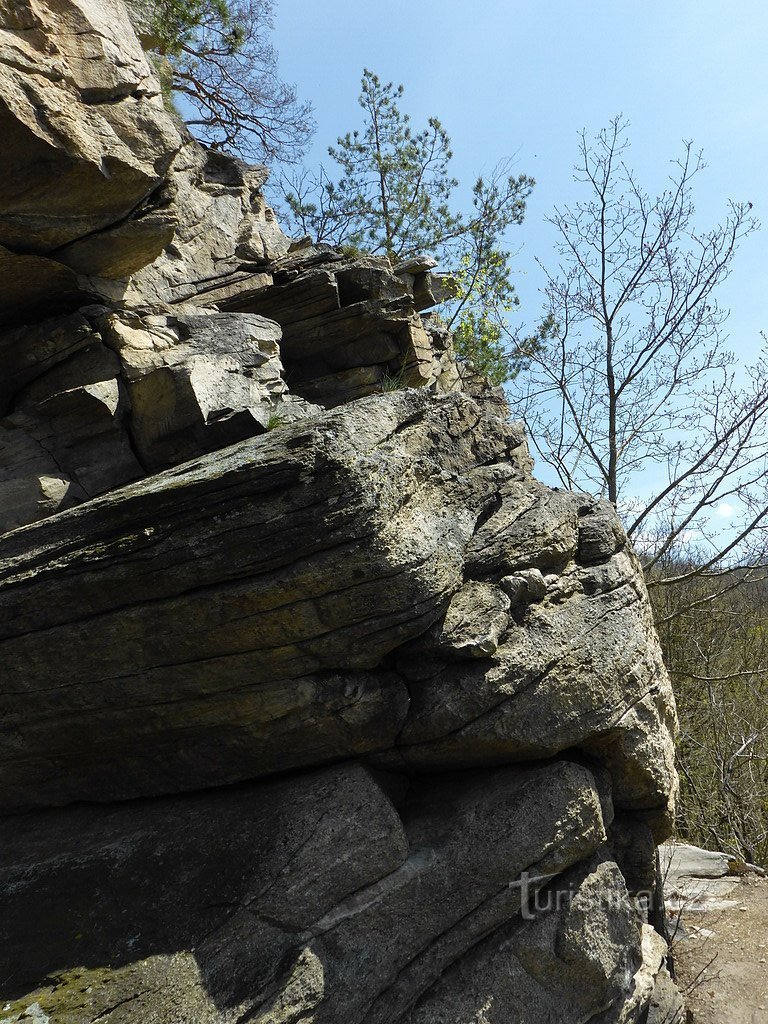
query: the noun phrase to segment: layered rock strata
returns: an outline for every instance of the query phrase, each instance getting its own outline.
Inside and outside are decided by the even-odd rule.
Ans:
[[[449,335],[429,313],[441,292],[432,259],[421,257],[399,266],[285,238],[262,194],[266,171],[200,148],[164,110],[158,84],[119,0],[24,0],[4,7],[0,38],[0,169],[10,185],[0,205],[0,352],[5,370],[0,387],[0,1014],[2,1024],[211,1024],[549,1022],[674,1024],[682,1013],[658,932],[654,845],[670,833],[676,787],[672,743],[675,715],[639,565],[610,505],[536,482],[523,433],[499,395],[454,357]]]

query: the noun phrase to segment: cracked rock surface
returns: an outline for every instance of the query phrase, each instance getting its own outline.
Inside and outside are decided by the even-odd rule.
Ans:
[[[454,354],[450,334],[432,312],[445,290],[428,253],[396,265],[285,237],[263,195],[267,170],[200,147],[170,120],[122,0],[0,0],[0,165],[6,187],[0,200],[0,903],[0,1024],[588,1024],[681,1024],[682,1004],[667,971],[655,866],[656,844],[670,833],[677,785],[672,744],[676,714],[638,562],[612,507],[589,496],[550,489],[535,479],[525,437],[502,397]]]
[[[560,576],[549,574],[545,597],[514,609],[502,589],[489,580],[464,583],[483,516],[507,480],[517,495],[527,479],[529,459],[520,430],[500,417],[497,403],[482,404],[461,393],[439,397],[413,389],[372,398],[283,428],[143,481],[0,539],[0,653],[9,676],[18,682],[1,697],[0,802],[9,808],[79,799],[123,798],[214,785],[332,759],[373,753],[386,768],[448,768],[538,759],[576,748],[610,767],[617,806],[664,817],[675,777],[669,735],[674,709],[635,561],[622,549],[600,566],[581,566],[575,544]],[[595,507],[581,498],[581,519],[587,523]],[[50,650],[63,652],[52,665]]]

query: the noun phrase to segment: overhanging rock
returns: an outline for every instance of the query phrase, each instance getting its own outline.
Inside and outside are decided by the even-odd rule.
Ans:
[[[494,401],[484,405],[461,393],[439,397],[420,390],[376,397],[275,431],[110,494],[0,539],[0,656],[13,685],[3,696],[0,794],[6,808],[87,798],[113,799],[217,784],[333,759],[380,751],[377,761],[388,768],[449,768],[541,758],[578,748],[611,768],[617,805],[664,819],[673,785],[671,699],[637,565],[620,540],[596,562],[580,560],[578,536],[604,509],[585,497],[563,496],[547,511],[543,489],[529,475],[529,457],[518,426],[507,424]],[[443,624],[473,573],[492,592],[512,567],[524,573],[546,548],[553,551],[543,596],[502,604],[495,649],[479,659],[445,646]],[[499,560],[477,561],[478,544],[492,532]],[[528,513],[538,524],[540,544],[519,524]],[[466,629],[478,631],[470,604]]]
[[[681,1024],[682,1004],[666,971],[654,844],[669,833],[677,785],[672,745],[676,714],[639,565],[611,506],[536,482],[522,430],[503,400],[457,353],[434,305],[450,292],[451,271],[423,253],[399,264],[285,236],[264,196],[266,169],[200,146],[171,119],[121,0],[0,0],[0,163],[5,187],[0,203],[0,596],[0,1024],[455,1024],[525,1020],[527,1024]],[[154,45],[146,17],[139,27],[144,45]]]

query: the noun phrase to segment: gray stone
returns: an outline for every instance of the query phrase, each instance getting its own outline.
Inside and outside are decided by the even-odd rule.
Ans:
[[[438,643],[443,650],[459,657],[482,658],[494,654],[498,647],[500,639],[508,624],[510,604],[509,598],[497,587],[487,583],[468,582],[451,599],[441,630]]]
[[[401,812],[411,852],[400,870],[382,881],[373,894],[365,894],[320,923],[317,943],[313,948],[332,969],[325,972],[331,998],[315,1013],[318,1024],[345,1019],[378,1024],[399,1020],[419,995],[433,985],[449,965],[486,935],[518,914],[523,898],[574,863],[589,856],[600,843],[604,830],[599,796],[591,773],[568,762],[530,770],[503,769],[456,778],[419,780]]]
[[[724,877],[729,874],[729,857],[724,853],[707,850],[688,844],[671,841],[660,846],[661,866],[662,874],[671,879],[695,878],[706,879],[716,879]]]
[[[81,275],[114,279],[126,278],[152,263],[172,241],[176,233],[177,221],[167,213],[162,213],[150,208],[145,211],[140,211],[131,218],[80,239],[57,251],[57,258]]]
[[[623,548],[627,542],[626,535],[612,507],[606,502],[596,503],[593,511],[583,517],[578,534],[578,559],[584,564],[605,560]]]
[[[288,388],[283,380],[279,346],[280,331],[276,324],[256,315],[228,314],[180,307],[172,312],[140,313],[131,311],[109,312],[97,317],[105,341],[117,354],[130,398],[130,431],[138,454],[147,471],[156,471],[266,430]],[[285,409],[284,419],[296,418]]]
[[[27,524],[152,472],[322,411],[287,391],[279,350],[280,328],[274,323],[250,314],[224,314],[192,306],[139,312],[95,307],[0,335],[0,350],[9,368],[0,391],[0,404],[14,411],[0,422],[0,488],[5,500],[0,515],[0,530],[5,531]]]
[[[0,421],[0,491],[5,497],[0,514],[0,529],[4,532],[32,522],[140,477],[143,471],[134,454],[124,423],[124,412],[121,408],[121,388],[117,379],[108,379],[61,391]],[[57,480],[62,486],[51,488],[50,480]],[[8,500],[10,494],[16,495],[16,500]]]
[[[666,967],[661,967],[656,977],[654,988],[649,1004],[648,1015],[646,1019],[646,1024],[684,1024],[688,1019],[683,997],[671,977]]]
[[[230,311],[249,311],[279,322],[284,331],[291,325],[340,308],[339,290],[336,275],[326,266],[311,268],[301,275],[296,271],[281,273],[277,267],[273,272],[274,279],[255,292],[247,295],[237,295],[222,302],[221,308]]]
[[[420,254],[397,264],[393,269],[394,274],[399,276],[403,274],[414,275],[423,272],[430,271],[438,266],[438,262],[434,258],[427,254]]]
[[[546,757],[575,746],[598,758],[611,770],[617,807],[644,812],[659,838],[669,834],[676,782],[672,736],[675,726],[674,702],[655,633],[639,564],[626,552],[620,552],[611,560],[620,585],[609,589],[594,587],[594,571],[572,563],[542,600],[514,611],[518,617],[493,655],[492,663],[462,664],[435,658],[434,641],[429,637],[403,655],[397,666],[411,682],[411,705],[398,752],[383,756],[383,764],[440,767],[472,761],[490,763]],[[479,533],[487,529],[485,523],[467,547],[471,558]],[[505,548],[497,544],[499,561],[506,562]],[[591,573],[587,589],[580,584],[584,573]],[[517,543],[511,557],[520,560]]]
[[[579,510],[584,503],[584,497],[567,492],[550,489],[535,481],[513,482],[500,490],[500,508],[477,532],[468,551],[468,565],[473,574],[481,576],[493,574],[499,577],[513,574],[521,569],[535,568],[542,572],[554,571],[561,572],[576,555],[578,542]]]
[[[514,463],[520,435],[463,395],[434,398],[423,391],[405,391],[357,403],[338,413],[296,423],[87,503],[50,521],[0,538],[0,605],[6,602],[0,638],[4,670],[18,682],[0,698],[0,804],[7,806],[154,793],[214,784],[394,746],[408,706],[403,681],[377,669],[386,655],[436,622],[462,581],[463,552],[493,480],[478,462]],[[52,661],[52,648],[65,653]]]
[[[536,482],[521,423],[511,423],[503,394],[457,354],[440,317],[420,314],[455,292],[455,281],[423,255],[400,264],[284,236],[263,194],[268,171],[198,145],[170,117],[121,0],[0,0],[0,166],[6,186],[0,201],[0,788],[1,1024],[456,1024],[505,1021],[634,1024],[679,1020],[681,1000],[665,968],[667,946],[639,917],[664,924],[654,843],[670,833],[677,784],[672,746],[676,715],[638,563],[611,505]],[[143,45],[157,45],[152,4],[128,0]],[[721,877],[686,880],[716,888],[734,884]]]
[[[280,229],[262,191],[268,172],[263,166],[251,166],[223,152],[203,149],[190,140],[182,148],[165,178],[163,188],[153,204],[157,216],[169,219],[176,225],[173,239],[150,265],[132,276],[123,299],[131,305],[181,303],[188,302],[209,305],[236,299],[238,295],[258,291],[271,281],[268,264],[288,251],[290,241]],[[104,288],[97,281],[93,287]]]
[[[144,49],[154,49],[160,46],[162,42],[158,34],[155,22],[156,10],[153,0],[124,0],[124,4],[128,13],[135,31]]]
[[[642,814],[660,837],[667,832],[675,787],[672,741],[674,708],[638,566],[626,551],[614,555],[609,566],[570,565],[537,603],[527,604],[507,627],[507,597],[489,581],[467,589],[494,600],[492,612],[459,597],[445,637],[439,640],[451,597],[462,585],[466,559],[489,520],[474,526],[500,486],[543,519],[540,485],[529,483],[535,506],[525,504],[527,456],[518,431],[461,394],[439,398],[411,390],[375,398],[300,425],[294,425],[103,499],[0,547],[6,580],[0,594],[14,608],[3,627],[3,663],[21,682],[21,693],[4,699],[0,774],[10,805],[100,794],[102,798],[218,783],[340,756],[373,752],[385,766],[452,767],[545,758],[575,747],[600,760],[611,771],[617,807]],[[383,658],[400,648],[395,664],[403,678],[376,672]],[[136,576],[133,564],[152,550],[151,569]],[[51,642],[67,651],[67,661],[50,665]],[[99,736],[86,761],[81,756],[84,735]],[[342,713],[343,692],[351,685],[353,711]],[[474,645],[484,658],[451,660]],[[63,771],[44,783],[52,756]],[[217,742],[229,751],[224,761],[209,754]],[[95,639],[86,622],[98,613],[100,631]],[[354,738],[344,731],[350,713],[357,723]],[[27,580],[29,558],[38,568]],[[100,538],[92,552],[87,537]],[[510,560],[498,543],[500,561]]]
[[[591,1019],[594,1024],[647,1024],[652,1021],[656,1024],[683,1024],[684,1012],[680,995],[671,982],[666,965],[668,954],[667,944],[653,928],[644,924],[642,928],[641,963],[632,980],[628,997],[617,1005],[610,1007],[606,1012]],[[671,1010],[668,1020],[662,1014]]]
[[[74,336],[64,331],[57,337],[76,346],[82,341],[87,347],[77,348],[69,358],[54,365],[15,396],[14,413],[0,421],[0,492],[4,499],[0,505],[0,529],[4,532],[35,521],[141,476],[143,471],[133,451],[126,427],[126,404],[116,357],[91,334],[80,336],[75,329]]]
[[[740,874],[731,872],[731,864],[726,854],[670,840],[659,847],[659,868],[668,911],[684,915],[721,911],[735,908],[739,904],[729,898],[740,884]],[[762,869],[754,868],[758,873]]]
[[[221,308],[253,312],[275,319],[283,329],[281,353],[294,392],[312,401],[330,408],[383,390],[440,383],[443,391],[456,383],[445,376],[449,360],[453,368],[456,362],[445,354],[446,345],[436,345],[417,313],[418,305],[404,278],[395,275],[387,258],[367,256],[350,259],[333,250],[311,248],[288,256],[273,263],[274,284],[249,295],[236,295],[220,303]]]
[[[619,866],[626,881],[628,889],[633,895],[643,894],[651,904],[655,899],[656,881],[656,846],[651,829],[645,821],[639,820],[632,815],[620,814],[613,821],[609,830],[609,841],[614,858]]]
[[[406,837],[394,807],[364,770],[350,765],[285,782],[113,807],[85,807],[18,818],[6,829],[0,863],[0,885],[4,909],[0,926],[4,951],[4,993],[43,990],[36,998],[56,1020],[91,1020],[125,997],[139,1000],[131,1015],[163,1010],[163,995],[150,993],[150,1001],[142,1004],[144,982],[159,970],[171,984],[165,1014],[173,1010],[174,989],[181,985],[185,1005],[187,984],[221,1003],[221,988],[261,986],[281,968],[281,959],[296,945],[296,932],[312,924],[358,890],[399,869],[409,852]],[[247,947],[219,978],[215,962],[246,923],[249,943],[261,942],[256,961],[250,964]],[[198,958],[195,973],[187,979],[190,956]]]
[[[524,601],[542,601],[547,594],[547,584],[540,570],[532,568],[502,578],[500,584],[509,597],[513,604],[518,604]]]
[[[588,859],[562,876],[536,896],[527,918],[501,928],[453,965],[403,1020],[405,1024],[442,1024],[446,1021],[523,1021],[527,1024],[549,1024],[554,1021],[587,1021],[611,1008],[620,1008],[631,995],[633,978],[641,963],[641,927],[616,865],[603,855]]]
[[[252,785],[220,792],[100,808],[89,806],[17,817],[0,853],[0,885],[4,908],[0,931],[6,955],[7,1019],[14,1020],[33,1002],[62,1024],[88,1024],[126,1006],[125,1020],[230,1022],[246,1015],[265,1024],[312,1015],[316,1022],[395,1022],[459,958],[494,929],[516,917],[524,894],[534,892],[550,878],[591,855],[605,837],[599,799],[591,773],[575,764],[561,763],[527,770],[505,769],[463,778],[415,780],[398,815],[382,790],[360,767],[345,766],[275,783]]]
[[[4,369],[0,384],[0,413],[7,413],[15,396],[27,385],[59,363],[67,360],[82,348],[92,345],[99,339],[88,321],[80,313],[67,316],[44,319],[35,324],[0,333],[0,356]]]
[[[87,497],[70,477],[59,470],[49,453],[22,431],[9,433],[0,422],[0,462],[10,459],[15,464],[21,463],[25,468],[25,475],[16,476],[4,472],[5,479],[0,480],[0,528],[9,531],[50,516],[82,502]]]

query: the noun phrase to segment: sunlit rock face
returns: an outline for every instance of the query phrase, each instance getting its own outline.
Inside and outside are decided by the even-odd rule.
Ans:
[[[104,230],[122,231],[113,241],[113,263],[118,249],[127,250],[129,235],[137,248],[146,248],[150,260],[161,251],[164,228],[157,220],[142,219],[142,206],[162,183],[182,140],[173,120],[164,109],[160,89],[120,0],[5,0],[0,35],[0,171],[4,185],[0,206],[0,244],[14,253],[44,255],[77,268],[80,241]]]
[[[666,942],[655,930],[655,844],[670,831],[676,788],[672,743],[675,713],[639,565],[612,508],[585,495],[549,489],[535,479],[524,435],[501,396],[454,356],[450,336],[430,312],[438,293],[428,256],[400,265],[287,239],[262,196],[266,171],[200,148],[169,118],[126,11],[117,0],[30,0],[0,7],[0,166],[8,183],[0,204],[0,574],[0,950],[0,1023],[78,1024],[287,1024],[422,1024],[679,1021],[682,1007],[665,967]]]

